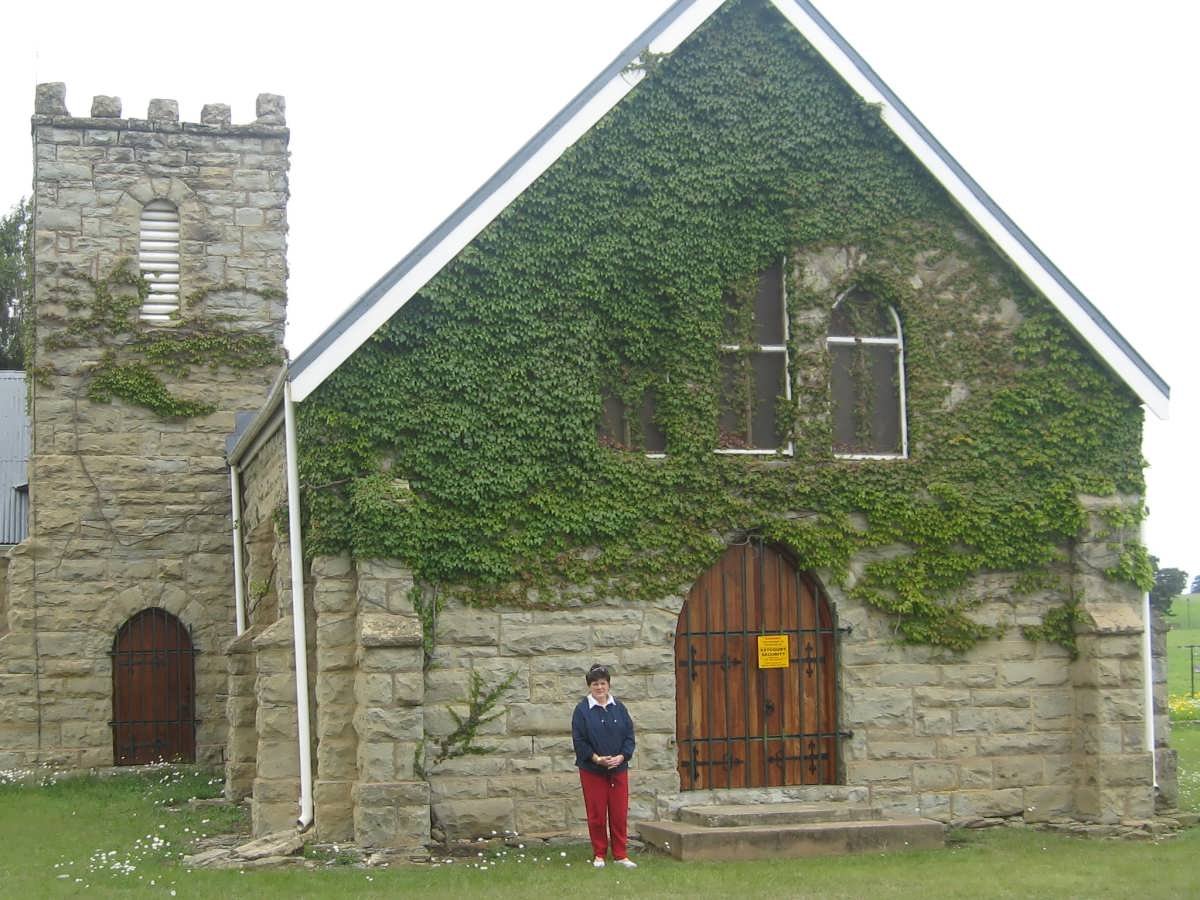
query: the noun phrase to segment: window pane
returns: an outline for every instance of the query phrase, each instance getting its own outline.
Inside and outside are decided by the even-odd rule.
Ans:
[[[751,423],[751,443],[754,448],[773,449],[779,445],[778,435],[777,410],[779,398],[785,394],[786,354],[778,353],[759,353],[752,357],[755,382],[755,393]]]
[[[643,442],[643,448],[646,452],[657,453],[665,452],[666,448],[665,435],[655,420],[656,412],[656,398],[655,393],[651,388],[644,393],[643,401],[640,411],[640,426]]]
[[[753,342],[762,345],[784,345],[784,318],[782,288],[782,267],[777,264],[761,273],[755,302]]]
[[[841,453],[878,454],[902,453],[900,419],[900,398],[898,378],[898,348],[884,345],[830,345],[831,363],[831,390],[834,452]]]
[[[830,345],[831,365],[831,384],[833,448],[836,453],[856,453],[857,442],[854,411],[855,407],[854,379],[852,374],[854,357],[857,347],[852,345]]]
[[[829,336],[852,337],[897,337],[895,323],[887,306],[873,295],[854,288],[833,309],[829,331]]]
[[[624,405],[618,397],[607,393],[602,396],[601,416],[597,429],[601,443],[624,448],[628,448],[628,437],[625,427]]]
[[[902,450],[900,438],[900,400],[898,376],[898,348],[891,346],[872,345],[868,350],[871,360],[871,374],[873,386],[873,401],[871,405],[871,453],[898,453]]]
[[[721,355],[722,384],[720,397],[719,440],[718,446],[723,449],[746,448],[749,444],[750,395],[749,372],[745,360],[735,354],[727,353]]]

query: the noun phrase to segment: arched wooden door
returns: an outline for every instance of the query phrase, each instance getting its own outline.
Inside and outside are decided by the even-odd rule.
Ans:
[[[113,736],[115,765],[138,765],[162,760],[193,762],[196,754],[195,741],[194,650],[188,630],[176,617],[161,609],[146,609],[130,618],[118,631],[113,646]]]
[[[785,555],[759,541],[733,546],[692,587],[680,615],[675,638],[678,765],[682,790],[836,783],[837,776],[836,633],[829,604],[817,579],[796,569]],[[769,636],[763,647],[781,647],[786,636],[787,651],[761,661],[787,664],[779,667],[760,667],[759,636]]]

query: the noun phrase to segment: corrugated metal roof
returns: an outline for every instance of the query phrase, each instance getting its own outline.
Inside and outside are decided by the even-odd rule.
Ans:
[[[16,544],[27,536],[28,513],[27,468],[30,451],[30,424],[26,409],[26,390],[24,373],[20,371],[0,371],[0,544]]]

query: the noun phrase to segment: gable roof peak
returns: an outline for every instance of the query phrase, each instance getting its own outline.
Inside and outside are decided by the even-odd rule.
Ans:
[[[677,0],[456,210],[369,289],[288,366],[295,399],[301,401],[424,286],[568,149],[631,91],[638,79],[627,74],[647,47],[657,53],[671,52],[724,5],[727,0]],[[1005,257],[1052,303],[1073,329],[1153,413],[1166,418],[1170,387],[1075,285],[1049,259],[972,178],[809,0],[768,0],[864,102],[878,106],[883,121]]]

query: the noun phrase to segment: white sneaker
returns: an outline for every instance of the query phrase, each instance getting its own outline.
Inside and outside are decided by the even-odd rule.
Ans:
[[[628,858],[614,860],[614,864],[627,869],[632,869],[637,868],[637,864]]]
[[[592,862],[593,867],[598,868],[604,868],[606,864],[604,859],[599,857],[595,857]]]

